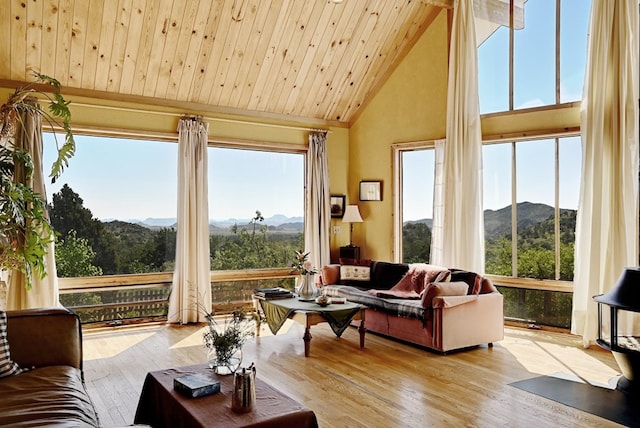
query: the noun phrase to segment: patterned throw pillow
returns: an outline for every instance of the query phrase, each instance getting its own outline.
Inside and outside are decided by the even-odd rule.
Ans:
[[[340,281],[370,281],[370,267],[368,266],[340,265]]]
[[[7,338],[7,319],[5,311],[0,311],[0,378],[2,378],[21,373],[22,371],[18,365],[11,360],[9,345]]]

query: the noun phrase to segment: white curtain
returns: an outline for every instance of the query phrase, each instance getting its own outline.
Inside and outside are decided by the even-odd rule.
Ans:
[[[22,273],[18,271],[13,271],[10,276],[7,298],[7,309],[22,309],[59,306],[59,294],[57,274],[55,259],[55,246],[53,241],[47,245],[47,252],[45,256],[46,276],[41,279],[35,273],[32,277],[32,290],[26,290]],[[27,183],[46,200],[46,192],[44,180],[43,163],[42,117],[38,114],[24,112],[21,119],[23,125],[19,127],[21,131],[16,138],[16,145],[30,153],[34,164],[34,169],[31,182]]]
[[[167,321],[175,323],[205,322],[203,311],[210,312],[212,304],[210,278],[209,229],[207,178],[207,154],[208,124],[197,118],[182,118],[179,123],[177,218],[176,259]]]
[[[454,12],[449,61],[446,140],[444,147],[441,201],[436,201],[441,208],[440,212],[434,212],[434,222],[441,222],[442,228],[441,241],[433,244],[437,248],[441,248],[431,259],[432,263],[444,266],[461,268],[480,273],[484,272],[484,231],[482,189],[482,145],[478,90],[477,54],[472,0],[457,0]]]
[[[305,245],[305,250],[310,252],[310,260],[314,267],[319,268],[330,263],[330,196],[327,158],[326,131],[314,131],[309,133],[309,147],[307,156],[306,175],[306,186],[305,231],[304,235]]]
[[[638,96],[638,49],[638,0],[593,1],[591,12],[586,70],[581,111],[581,128],[583,152],[580,197],[577,217],[572,326],[572,332],[583,336],[583,342],[586,347],[597,338],[597,307],[592,298],[611,289],[624,268],[638,264]]]

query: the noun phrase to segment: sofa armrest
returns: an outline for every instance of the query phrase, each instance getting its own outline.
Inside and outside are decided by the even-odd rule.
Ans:
[[[466,301],[462,304],[448,307],[434,308],[433,315],[433,327],[434,347],[442,352],[502,340],[504,336],[504,323],[503,296],[498,292],[475,295],[476,299]]]
[[[7,335],[12,359],[22,367],[42,367],[56,365],[68,365],[82,370],[82,335],[80,319],[76,314],[65,308],[44,308],[40,309],[32,309],[7,311]]]
[[[449,308],[461,305],[477,300],[479,297],[479,295],[466,295],[462,296],[440,296],[434,297],[432,304],[432,308]]]

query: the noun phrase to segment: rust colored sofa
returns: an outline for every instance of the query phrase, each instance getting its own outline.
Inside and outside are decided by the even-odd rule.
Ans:
[[[445,275],[438,275],[436,281],[429,284],[419,296],[414,298],[399,298],[391,293],[387,294],[384,290],[391,290],[408,276],[411,265],[371,260],[366,266],[359,265],[335,264],[323,267],[321,279],[325,293],[331,297],[344,297],[348,300],[366,305],[365,328],[370,331],[423,346],[442,353],[484,344],[490,345],[504,338],[503,312],[503,297],[489,279],[475,273],[456,269],[445,269]],[[367,290],[377,290],[377,296]]]
[[[52,427],[98,427],[99,423],[97,414],[85,387],[82,368],[82,335],[80,321],[76,314],[64,308],[52,308],[11,311],[7,311],[7,327],[6,331],[11,359],[23,369],[29,369],[20,373],[0,378],[0,426],[21,427],[43,426]]]

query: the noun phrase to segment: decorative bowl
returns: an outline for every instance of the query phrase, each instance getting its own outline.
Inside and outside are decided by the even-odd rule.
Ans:
[[[331,302],[329,298],[325,296],[319,296],[315,299],[315,303],[323,307],[329,305]]]

